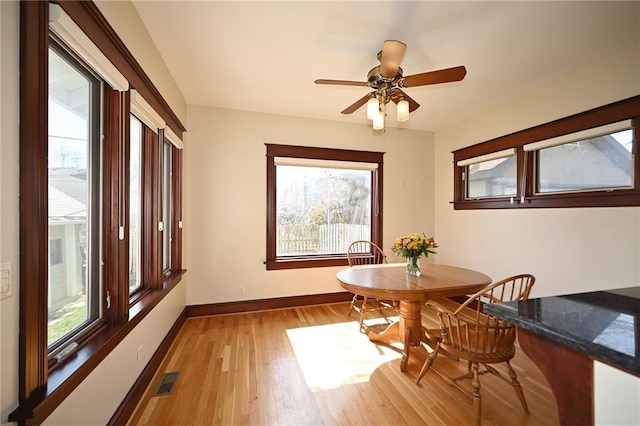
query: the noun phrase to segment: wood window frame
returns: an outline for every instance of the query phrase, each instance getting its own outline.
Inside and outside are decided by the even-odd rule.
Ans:
[[[183,150],[172,145],[172,210],[173,214],[172,216],[171,237],[172,241],[171,248],[171,271],[182,271],[182,228],[183,224],[182,219],[182,199],[183,195],[182,190],[183,160]]]
[[[103,104],[103,185],[102,189],[103,292],[109,291],[111,304],[100,324],[79,346],[74,354],[51,367],[48,358],[47,330],[48,246],[48,173],[47,169],[48,139],[48,93],[49,3],[22,0],[20,4],[20,165],[19,176],[21,192],[19,200],[20,284],[19,335],[18,408],[9,415],[9,421],[21,424],[41,424],[62,402],[154,308],[180,281],[185,271],[181,269],[172,270],[170,275],[154,282],[153,288],[133,303],[129,304],[128,283],[128,235],[120,239],[121,219],[128,222],[128,173],[122,163],[128,164],[129,120],[129,100],[127,92],[105,90]],[[180,138],[185,129],[143,70],[93,3],[59,0],[58,4],[89,37],[137,90],[141,92]],[[177,266],[181,267],[182,237],[178,235],[172,250]],[[181,173],[176,173],[171,183],[176,190],[176,206],[181,204]],[[151,244],[151,256],[157,256],[161,246]]]
[[[382,243],[383,203],[383,152],[364,151],[274,144],[266,144],[267,169],[266,178],[267,183],[266,252],[266,270],[272,270],[335,266],[347,266],[348,262],[346,253],[331,255],[309,255],[278,257],[276,253],[276,218],[277,214],[276,201],[276,172],[275,157],[286,157],[306,159],[327,160],[372,163],[377,164],[377,171],[372,173],[371,216],[371,240],[380,247]]]
[[[640,206],[640,156],[636,155],[637,146],[640,141],[640,95],[639,95],[513,133],[474,145],[453,151],[454,169],[454,190],[453,205],[455,210],[538,208],[597,207]],[[627,188],[539,194],[535,192],[535,150],[525,154],[524,145],[578,132],[628,119],[632,120],[634,143],[632,154],[633,182],[632,188]],[[517,197],[508,196],[477,199],[466,199],[465,171],[467,166],[459,166],[457,162],[504,150],[516,148],[517,180]]]

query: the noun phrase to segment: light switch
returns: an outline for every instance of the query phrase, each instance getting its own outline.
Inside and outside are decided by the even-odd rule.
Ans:
[[[13,295],[12,270],[12,262],[4,262],[0,264],[0,300],[7,299]]]

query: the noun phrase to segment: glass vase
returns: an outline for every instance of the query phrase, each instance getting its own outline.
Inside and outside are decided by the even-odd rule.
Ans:
[[[407,257],[406,274],[410,276],[420,276],[421,274],[419,259],[419,256],[409,256],[411,257]]]

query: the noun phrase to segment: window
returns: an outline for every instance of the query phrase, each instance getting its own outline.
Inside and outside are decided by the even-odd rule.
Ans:
[[[52,40],[49,48],[48,143],[48,233],[50,241],[50,256],[48,280],[48,341],[50,354],[63,347],[64,343],[73,340],[99,317],[100,285],[99,263],[100,253],[100,184],[100,126],[101,82],[78,60]]]
[[[631,98],[455,151],[454,209],[571,207],[640,206],[640,161],[635,154],[640,116],[640,96]]]
[[[21,2],[20,75],[20,237],[19,407],[9,415],[9,422],[40,424],[172,289],[182,279],[180,227],[173,231],[171,274],[162,277],[162,262],[146,263],[144,259],[161,259],[162,254],[158,226],[161,208],[160,149],[157,132],[169,132],[179,141],[184,128],[92,2]],[[153,132],[131,119],[131,98],[130,81],[148,97],[150,108],[158,112],[178,133],[172,132],[165,122]],[[181,156],[174,152],[172,157],[178,159],[170,179],[174,201],[171,208],[179,205]],[[145,158],[145,142],[154,141],[155,158]],[[139,242],[147,236],[156,240],[158,245],[143,245]],[[131,285],[148,290],[130,297]],[[92,43],[86,34],[100,41],[100,48]],[[122,64],[127,77],[115,67],[115,63]],[[182,212],[170,211],[177,222]],[[162,278],[150,285],[153,277]],[[143,272],[146,267],[156,275]]]
[[[142,224],[141,219],[142,215],[141,204],[141,160],[142,138],[142,124],[135,116],[131,115],[130,124],[129,187],[129,293],[132,294],[141,288],[142,282],[141,263],[141,234]]]
[[[568,142],[560,141],[546,141],[545,146],[541,146],[537,150],[535,144],[525,146],[525,150],[534,152],[537,169],[535,177],[536,190],[537,194],[564,192],[588,191],[606,189],[633,188],[633,161],[632,157],[633,139],[630,120],[616,125],[624,130],[618,131],[608,131],[602,128],[592,129],[593,136],[577,136]]]
[[[516,188],[517,182],[515,150],[511,149],[480,157],[458,162],[458,166],[466,166],[465,176],[466,188],[466,198],[470,199],[489,198],[493,197],[512,196],[516,195]]]
[[[165,143],[164,148],[166,152],[165,157],[171,160],[164,166],[170,170],[165,176],[170,179],[166,184],[165,194],[163,196],[167,203],[168,213],[166,213],[166,220],[168,224],[164,254],[170,271],[179,271],[182,267],[182,262],[180,249],[181,245],[182,225],[182,207],[181,209],[182,197],[181,179],[182,173],[182,151],[184,148],[182,141],[168,126],[164,132]]]
[[[382,164],[383,153],[267,144],[267,193],[268,197],[267,238],[267,269],[282,269],[324,266],[347,265],[346,249],[352,241],[361,239],[374,241],[379,245],[381,240]]]
[[[163,156],[162,179],[162,219],[163,227],[162,231],[163,245],[163,260],[162,269],[165,275],[170,273],[171,269],[172,223],[172,175],[172,146],[170,142],[165,140],[163,144]]]

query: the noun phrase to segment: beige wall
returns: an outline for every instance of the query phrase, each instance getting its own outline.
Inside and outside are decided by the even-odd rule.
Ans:
[[[640,208],[593,208],[454,211],[451,202],[453,194],[453,164],[451,151],[466,146],[636,95],[640,94],[640,46],[635,45],[554,81],[548,81],[513,99],[437,133],[436,138],[436,178],[435,207],[437,236],[441,242],[438,262],[455,263],[479,269],[498,279],[520,271],[532,272],[538,279],[533,291],[533,296],[539,296],[634,285],[639,284],[640,232]]]
[[[96,0],[95,3],[118,35],[124,42],[128,49],[136,59],[146,73],[182,123],[186,126],[187,105],[185,100],[151,38],[131,1],[113,0]]]
[[[186,284],[182,281],[154,309],[100,364],[56,410],[45,420],[44,425],[71,426],[99,426],[107,423],[158,347],[183,310],[186,293]],[[141,351],[141,362],[138,363],[137,356],[139,347]]]
[[[19,54],[18,50],[19,10],[18,3],[13,1],[0,1],[0,262],[13,262],[13,297],[0,301],[0,423],[6,422],[7,416],[17,406],[18,392],[18,274],[18,117],[18,76]]]
[[[189,135],[185,166],[187,209],[185,224],[186,242],[186,265],[189,277],[187,304],[201,304],[343,291],[335,281],[336,267],[295,270],[266,271],[264,263],[266,242],[266,152],[265,143],[341,148],[384,152],[384,172],[383,249],[391,256],[389,248],[396,237],[409,232],[434,233],[433,216],[433,135],[427,132],[389,129],[384,133],[374,133],[368,124],[352,124],[189,106]],[[241,296],[237,292],[240,285],[245,286],[245,294]],[[406,180],[406,188],[401,188],[401,180]]]

